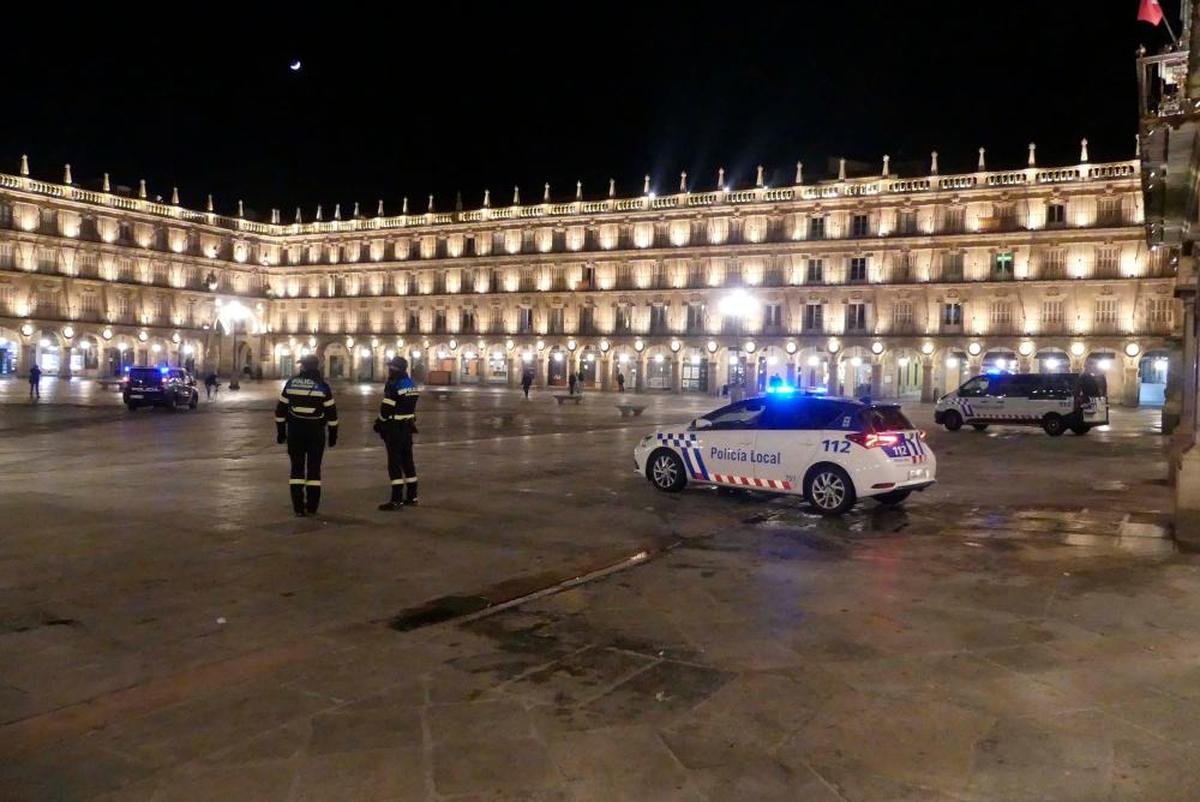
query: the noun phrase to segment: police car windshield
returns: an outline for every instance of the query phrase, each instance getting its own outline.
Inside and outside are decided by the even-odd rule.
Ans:
[[[132,386],[157,386],[161,384],[163,377],[163,373],[157,368],[132,368],[129,373],[129,381]]]

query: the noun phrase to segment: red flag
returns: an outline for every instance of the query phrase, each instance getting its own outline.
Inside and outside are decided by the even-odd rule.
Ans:
[[[1164,14],[1158,0],[1142,0],[1137,17],[1137,20],[1145,22],[1155,26],[1159,25],[1163,20]]]

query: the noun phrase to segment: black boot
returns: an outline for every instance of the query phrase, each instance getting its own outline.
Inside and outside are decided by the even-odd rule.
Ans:
[[[418,503],[417,495],[418,491],[418,481],[412,481],[405,486],[407,489],[406,495],[404,503],[411,506]]]
[[[321,485],[306,485],[306,492],[307,496],[306,511],[309,515],[314,515],[318,512],[321,496]]]
[[[305,516],[304,497],[304,484],[293,483],[289,486],[294,513],[296,516],[301,517]]]
[[[389,501],[379,505],[378,508],[381,511],[395,511],[401,509],[403,505],[403,484],[391,484],[391,497]]]

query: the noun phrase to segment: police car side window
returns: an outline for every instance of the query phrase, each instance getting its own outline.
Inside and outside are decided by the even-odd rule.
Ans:
[[[989,387],[989,381],[988,377],[982,376],[971,379],[959,388],[958,393],[959,397],[978,397],[987,394]]]
[[[751,429],[755,427],[763,413],[764,405],[760,400],[749,400],[736,403],[710,413],[705,417],[712,422],[711,430],[732,430]]]

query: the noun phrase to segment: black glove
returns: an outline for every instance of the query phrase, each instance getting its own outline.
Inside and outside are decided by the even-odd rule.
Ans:
[[[331,448],[336,446],[338,437],[338,427],[328,427],[328,446]]]
[[[284,444],[286,441],[286,428],[284,424],[277,424],[277,444]]]

